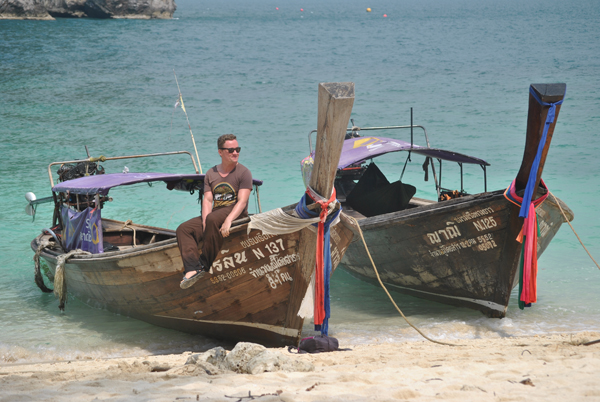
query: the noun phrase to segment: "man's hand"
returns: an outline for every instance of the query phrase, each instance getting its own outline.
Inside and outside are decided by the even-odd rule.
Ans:
[[[231,227],[232,221],[228,219],[226,219],[220,229],[220,231],[223,237],[228,237],[230,233],[230,231],[229,233]]]
[[[240,215],[242,211],[246,208],[251,191],[250,189],[240,189],[238,193],[238,200],[234,207],[230,213],[225,220],[223,224],[220,229],[220,231],[223,237],[228,237],[230,233],[230,229],[233,221]]]

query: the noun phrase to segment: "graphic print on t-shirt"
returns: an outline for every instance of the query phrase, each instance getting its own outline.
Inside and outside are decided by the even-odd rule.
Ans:
[[[237,200],[237,195],[235,191],[231,185],[227,182],[223,182],[216,185],[213,190],[213,195],[214,207],[212,208],[217,208],[229,206],[235,204]]]

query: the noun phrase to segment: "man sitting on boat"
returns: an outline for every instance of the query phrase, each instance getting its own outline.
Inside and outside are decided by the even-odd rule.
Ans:
[[[234,220],[248,216],[247,210],[249,197],[252,189],[252,176],[250,170],[238,162],[240,150],[236,137],[232,134],[226,134],[219,137],[218,142],[218,151],[221,158],[221,164],[215,166],[206,173],[204,183],[204,195],[202,203],[202,214],[183,223],[176,230],[178,245],[184,265],[185,275],[179,286],[183,289],[189,288],[208,272],[223,244],[225,237],[229,236],[229,231]],[[202,253],[199,253],[198,245],[203,240]]]

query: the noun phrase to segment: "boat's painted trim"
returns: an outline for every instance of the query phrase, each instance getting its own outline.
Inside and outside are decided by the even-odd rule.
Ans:
[[[204,320],[192,319],[177,317],[172,317],[160,315],[154,315],[155,317],[162,318],[167,318],[171,320],[179,320],[192,322],[197,323],[203,323],[215,325],[223,325],[242,326],[256,328],[269,331],[275,333],[285,336],[290,337],[295,337],[299,335],[300,331],[296,329],[290,328],[285,328],[267,324],[253,323],[244,322],[236,321],[224,321]]]
[[[402,289],[407,291],[420,293],[432,295],[438,297],[453,299],[459,300],[476,304],[495,310],[501,312],[505,312],[507,307],[503,305],[489,301],[469,298],[456,296],[451,296],[443,294],[436,293],[419,290],[412,288],[405,287],[390,283],[386,283],[386,285]]]

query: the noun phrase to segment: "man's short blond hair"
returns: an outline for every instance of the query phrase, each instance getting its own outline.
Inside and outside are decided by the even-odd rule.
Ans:
[[[221,135],[218,139],[218,149],[223,148],[224,145],[226,141],[236,140],[237,139],[235,135],[233,134],[223,134],[225,135]]]

